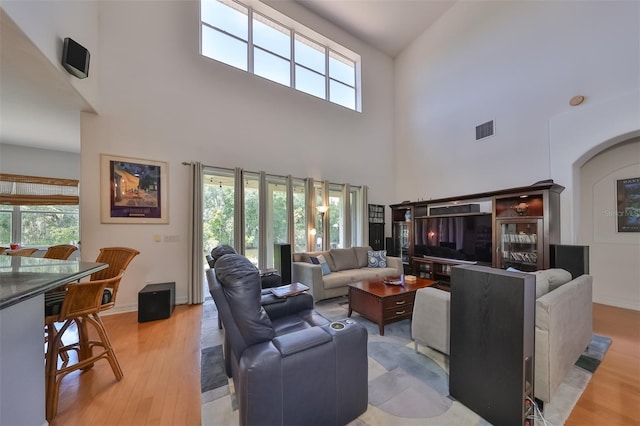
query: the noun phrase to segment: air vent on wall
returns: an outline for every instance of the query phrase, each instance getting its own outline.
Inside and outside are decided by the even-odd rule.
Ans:
[[[476,140],[479,140],[493,135],[494,133],[494,121],[492,120],[487,122],[486,122],[477,126],[476,127]]]

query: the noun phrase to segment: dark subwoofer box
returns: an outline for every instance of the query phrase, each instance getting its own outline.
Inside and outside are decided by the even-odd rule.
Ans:
[[[175,304],[175,281],[170,283],[148,284],[138,293],[138,322],[144,322],[169,318],[173,311]]]

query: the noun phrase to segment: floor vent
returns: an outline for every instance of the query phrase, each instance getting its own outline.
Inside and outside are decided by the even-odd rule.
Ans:
[[[494,121],[492,120],[487,122],[486,122],[477,126],[476,127],[476,140],[479,140],[493,135],[494,133]]]

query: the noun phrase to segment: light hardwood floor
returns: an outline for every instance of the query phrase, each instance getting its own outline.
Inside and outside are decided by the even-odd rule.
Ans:
[[[640,311],[627,310],[599,304],[594,304],[593,315],[593,323],[594,333],[610,337],[612,344],[585,391],[567,421],[566,425],[640,425]]]
[[[50,422],[51,426],[75,425],[200,425],[200,370],[199,363],[201,306],[177,306],[171,319],[138,324],[136,312],[102,317],[116,351],[125,375],[121,382],[116,382],[106,360],[98,362],[92,370],[82,373],[74,372],[63,380],[57,417]],[[613,343],[604,359],[568,420],[567,425],[636,425],[640,423],[640,312],[594,304],[594,333],[612,337]]]

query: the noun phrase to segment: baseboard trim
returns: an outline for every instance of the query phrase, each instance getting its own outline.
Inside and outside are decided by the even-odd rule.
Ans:
[[[625,300],[613,297],[593,297],[593,303],[597,303],[631,310],[640,311],[640,302],[633,303],[633,301]]]
[[[117,304],[113,308],[103,312],[100,315],[105,316],[124,313],[137,312],[138,310],[138,304],[137,303],[133,304],[122,304],[124,305]],[[177,297],[175,304],[178,305],[187,304],[187,296]]]

